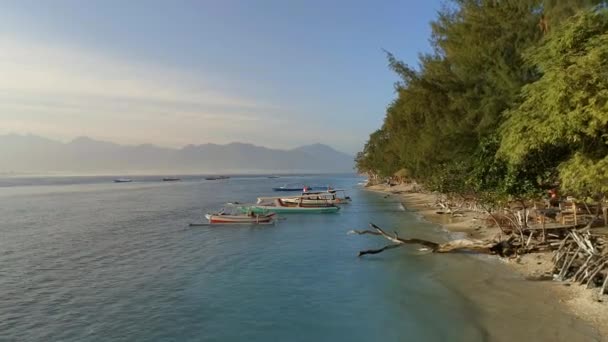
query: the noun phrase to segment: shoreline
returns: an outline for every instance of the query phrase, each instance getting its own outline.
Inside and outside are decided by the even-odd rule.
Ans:
[[[462,217],[453,217],[436,213],[438,209],[434,205],[436,198],[436,194],[413,191],[412,185],[396,185],[390,187],[384,184],[365,187],[365,189],[386,194],[397,197],[408,210],[416,213],[428,222],[436,224],[454,236],[473,239],[493,239],[500,234],[500,228],[487,226],[483,214],[469,211],[462,211]],[[572,283],[546,280],[541,282],[554,296],[556,301],[562,304],[568,312],[590,324],[603,338],[608,338],[608,321],[603,317],[608,317],[608,296],[599,299],[596,291],[587,290],[584,286]],[[512,259],[496,258],[505,264],[516,273],[527,279],[535,279],[552,271],[552,253],[531,253]]]

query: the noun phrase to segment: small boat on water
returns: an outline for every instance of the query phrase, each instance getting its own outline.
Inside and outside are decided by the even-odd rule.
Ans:
[[[290,191],[288,192],[302,191],[303,188],[304,190],[304,187],[291,187],[286,185],[275,188],[272,188],[273,191]]]
[[[271,188],[274,191],[294,192],[315,191],[327,191],[332,189],[331,186],[317,186],[297,185],[283,185],[285,186]]]
[[[271,189],[274,191],[278,191],[291,192],[298,192],[302,191],[304,187],[296,187],[283,186],[279,187],[275,187]]]
[[[205,177],[205,180],[217,180],[228,179],[231,177],[227,176],[208,176],[210,177]]]
[[[347,204],[352,201],[350,197],[346,195],[345,190],[339,189],[335,189],[337,190],[332,190],[320,192],[303,192],[301,196],[289,197],[284,197],[280,199],[286,203],[297,203],[301,201],[304,204],[323,204],[327,203],[336,204]]]
[[[250,205],[245,205],[238,207],[245,212],[261,213],[261,214],[270,212],[281,213],[334,213],[339,211],[340,207],[328,202],[322,203],[303,203],[304,197],[297,197],[300,199],[296,202],[285,202],[279,197],[259,197],[256,204]]]
[[[267,224],[272,223],[275,218],[276,218],[276,214],[273,212],[263,214],[250,212],[242,213],[232,213],[226,212],[223,210],[217,213],[209,213],[205,215],[210,224]]]
[[[117,179],[114,179],[113,182],[116,183],[125,183],[132,182],[132,179],[126,178],[121,178]]]
[[[280,176],[273,175],[271,176],[266,177],[270,179],[280,178]]]
[[[176,178],[166,177],[167,178],[163,178],[162,181],[166,182],[175,181],[181,181],[181,179],[180,178]]]

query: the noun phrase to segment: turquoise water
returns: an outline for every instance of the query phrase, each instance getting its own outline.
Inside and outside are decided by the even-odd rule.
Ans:
[[[584,341],[595,338],[590,328],[562,311],[538,283],[525,282],[494,261],[466,255],[432,255],[410,246],[359,259],[356,252],[386,244],[379,237],[346,235],[351,228],[363,229],[371,221],[403,235],[444,241],[449,235],[408,211],[393,198],[360,189],[356,176],[260,178],[240,177],[224,181],[206,181],[193,176],[181,182],[162,183],[146,177],[145,182],[114,184],[106,178],[3,180],[0,195],[0,340],[47,341],[322,341],[346,340],[357,341],[511,341],[515,339]],[[269,188],[296,182],[332,185],[348,189],[354,201],[337,214],[309,215],[290,215],[274,226],[250,227],[188,227],[189,222],[201,222],[204,211],[216,209],[223,203],[233,201],[253,201],[257,195],[274,195]],[[532,297],[539,305],[525,305]]]

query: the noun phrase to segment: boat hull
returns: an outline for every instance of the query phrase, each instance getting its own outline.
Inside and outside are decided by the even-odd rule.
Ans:
[[[303,205],[321,205],[329,203],[330,204],[347,204],[351,202],[351,200],[349,199],[343,199],[338,198],[334,199],[303,199],[302,202]],[[282,201],[286,203],[299,203],[301,199],[297,198],[281,198]]]
[[[231,178],[228,176],[212,176],[210,177],[206,177],[203,179],[208,180],[223,180]]]
[[[273,212],[272,214],[251,216],[245,215],[224,215],[206,214],[205,216],[211,224],[250,224],[271,223],[273,220],[275,215]]]
[[[248,211],[259,214],[271,212],[280,213],[334,213],[338,212],[340,208],[335,206],[317,207],[290,207],[268,206],[257,206],[245,207],[241,209],[244,211]]]
[[[304,186],[300,187],[278,187],[272,188],[273,191],[277,191],[278,192],[282,191],[287,192],[293,192],[297,191],[300,192],[304,190],[305,188],[309,191],[326,191],[330,189],[330,187],[322,186],[315,186],[311,187]]]

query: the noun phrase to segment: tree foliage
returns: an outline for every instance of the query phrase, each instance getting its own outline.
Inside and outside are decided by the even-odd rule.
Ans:
[[[553,33],[539,46],[531,51],[528,58],[543,74],[539,80],[524,87],[521,93],[522,103],[509,112],[507,121],[501,126],[502,142],[499,153],[513,164],[521,164],[522,160],[531,154],[540,152],[553,159],[560,172],[560,179],[565,190],[576,192],[599,191],[608,192],[608,175],[602,167],[608,164],[608,10],[600,10],[582,12],[570,19],[560,30]],[[556,148],[566,152],[561,155],[550,155]]]
[[[559,181],[565,189],[576,192],[595,190],[608,192],[608,174],[605,170],[608,133],[608,37],[605,32],[608,24],[604,1],[499,0],[453,0],[441,10],[432,25],[432,53],[420,56],[418,67],[407,65],[388,52],[389,67],[400,77],[395,87],[396,97],[388,107],[382,127],[373,134],[356,160],[359,171],[387,177],[402,169],[407,170],[410,177],[432,189],[444,192],[471,193],[483,198],[518,199],[537,196]]]

